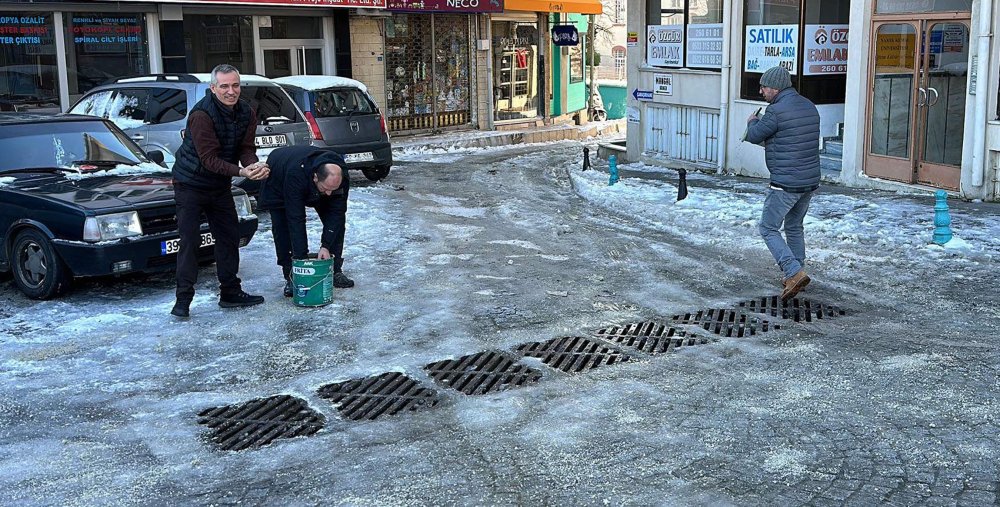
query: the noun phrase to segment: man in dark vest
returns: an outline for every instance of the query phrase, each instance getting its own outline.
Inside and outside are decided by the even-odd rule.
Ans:
[[[260,181],[268,176],[269,168],[258,160],[254,144],[257,120],[256,113],[246,101],[240,99],[240,74],[234,66],[223,64],[215,67],[211,74],[211,93],[196,103],[189,114],[183,142],[175,154],[176,162],[172,169],[180,239],[176,273],[176,302],[170,314],[183,318],[188,317],[198,273],[197,251],[200,245],[200,216],[205,215],[215,242],[214,253],[220,285],[219,306],[226,308],[244,307],[264,303],[264,297],[244,293],[239,276],[239,242],[238,219],[231,190],[232,178],[238,176]]]
[[[334,286],[338,288],[354,287],[354,282],[342,272],[347,203],[350,183],[343,158],[333,151],[309,146],[293,146],[276,149],[267,157],[272,173],[261,189],[259,208],[270,212],[277,262],[281,267],[286,282],[284,292],[285,297],[292,297],[291,273],[293,259],[304,259],[308,257],[305,207],[309,206],[315,210],[324,226],[317,259],[334,259]]]

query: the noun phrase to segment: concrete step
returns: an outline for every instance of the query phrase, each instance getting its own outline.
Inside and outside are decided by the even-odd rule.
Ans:
[[[840,157],[843,153],[843,141],[839,139],[832,139],[824,141],[824,148],[823,153]]]

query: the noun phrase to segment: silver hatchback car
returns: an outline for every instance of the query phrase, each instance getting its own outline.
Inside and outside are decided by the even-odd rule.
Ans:
[[[384,116],[364,84],[355,80],[338,76],[304,75],[283,77],[274,80],[284,88],[302,110],[313,133],[313,145],[335,151],[343,156],[348,168],[360,170],[369,180],[376,181],[386,178],[393,164],[391,144]]]
[[[158,150],[164,153],[166,166],[172,166],[175,152],[181,144],[189,110],[210,91],[210,73],[198,74],[158,74],[118,79],[90,90],[70,109],[69,113],[97,116],[111,120],[145,151]],[[268,78],[244,73],[241,77],[241,98],[246,99],[257,112],[256,142],[258,157],[263,161],[274,148],[293,145],[309,145],[312,141],[312,135],[304,114],[282,87]],[[259,190],[257,182],[237,178],[234,183],[253,195]]]

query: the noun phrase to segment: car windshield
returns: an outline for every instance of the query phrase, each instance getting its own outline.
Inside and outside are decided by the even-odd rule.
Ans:
[[[375,109],[362,91],[354,88],[336,88],[310,92],[313,97],[313,105],[312,112],[317,117],[328,117],[347,116],[360,113],[365,114],[375,113]]]
[[[294,103],[279,86],[265,86],[247,85],[242,87],[241,98],[246,99],[257,112],[259,123],[264,124],[275,122],[295,122],[303,122],[304,118],[300,115]]]
[[[147,161],[141,151],[129,138],[116,129],[109,128],[108,124],[102,121],[55,121],[0,125],[0,153],[5,154],[0,159],[0,173],[33,168],[67,168],[85,165],[133,165]]]

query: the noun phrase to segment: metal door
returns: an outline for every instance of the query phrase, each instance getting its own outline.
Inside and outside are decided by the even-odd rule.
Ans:
[[[386,113],[390,131],[425,130],[464,125],[470,122],[470,73],[469,15],[446,14],[406,14],[398,13],[386,19],[385,34],[385,60],[387,99]]]

